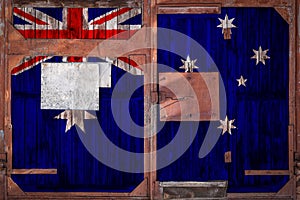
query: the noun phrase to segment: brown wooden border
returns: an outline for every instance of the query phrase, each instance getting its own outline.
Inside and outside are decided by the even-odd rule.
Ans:
[[[57,169],[12,169],[11,174],[57,174]]]
[[[245,174],[246,176],[261,175],[259,176],[264,175],[290,175],[290,174],[289,170],[245,170]]]
[[[296,179],[294,173],[294,151],[300,153],[300,133],[300,125],[298,122],[300,118],[300,49],[299,36],[300,30],[296,30],[300,28],[296,21],[296,17],[300,18],[299,9],[299,0],[275,0],[271,1],[261,0],[187,0],[190,5],[194,4],[205,7],[208,4],[221,4],[222,7],[275,7],[276,9],[290,25],[290,51],[289,68],[290,72],[289,97],[289,114],[290,118],[289,135],[289,172],[291,180],[280,192],[279,196],[275,193],[266,193],[229,194],[229,199],[270,198],[284,199],[291,198],[296,199]],[[12,148],[11,137],[12,130],[10,116],[10,70],[12,66],[19,62],[26,55],[44,52],[44,55],[52,55],[58,52],[62,55],[72,55],[76,56],[78,51],[74,52],[66,50],[63,46],[74,46],[83,47],[82,42],[90,42],[77,40],[64,40],[57,41],[51,40],[23,40],[24,44],[19,44],[23,48],[17,49],[13,41],[21,39],[16,35],[8,35],[12,13],[12,4],[11,0],[1,0],[2,9],[0,15],[0,30],[3,20],[6,25],[4,31],[4,35],[0,35],[0,104],[5,106],[0,106],[0,130],[5,130],[6,151],[8,154],[8,160],[7,164],[8,174],[12,173],[11,152]],[[161,197],[157,180],[157,176],[155,171],[145,173],[145,179],[140,186],[141,192],[146,188],[147,193],[137,192],[133,194],[125,193],[102,193],[102,195],[98,193],[60,193],[55,195],[54,193],[27,193],[26,196],[16,193],[10,198],[23,199],[39,199],[43,197],[71,199],[87,197],[103,199],[111,198],[120,199],[132,199],[132,195],[141,199],[156,199]],[[36,0],[32,1],[22,0],[15,0],[13,5],[20,6],[30,5],[35,6],[44,2],[43,6],[85,7],[114,6],[127,6],[134,7],[139,6],[135,0],[123,1],[119,0],[107,1],[73,1],[66,0],[62,1],[56,0],[44,1]],[[162,7],[176,4],[179,8],[188,2],[179,0],[145,0],[143,5],[144,11],[143,19],[145,27],[157,27],[157,20],[158,6]],[[145,97],[145,124],[151,124],[150,128],[145,130],[145,134],[156,132],[156,120],[157,118],[155,109],[150,112],[150,107],[152,103],[151,98],[153,94],[157,93],[157,84],[152,84],[144,87]],[[143,54],[146,54],[146,62],[152,62],[152,66],[145,68],[145,81],[157,83],[157,69],[155,64],[157,60],[156,49],[151,49],[148,53],[144,51]],[[145,139],[144,146],[146,152],[156,151],[156,137]],[[149,169],[156,169],[156,157],[155,155],[150,159],[145,161],[145,165],[149,165]],[[5,182],[0,182],[0,191],[4,190],[3,194],[6,196],[8,189]],[[156,47],[156,34],[155,31],[151,34],[151,43]],[[57,43],[61,43],[61,50],[54,47]],[[102,41],[93,41],[95,46]],[[29,53],[25,49],[27,48],[31,49]],[[8,37],[11,42],[7,45]],[[184,12],[177,9],[177,12]],[[48,48],[49,44],[54,44]]]
[[[104,0],[106,1],[100,0],[86,0],[82,1],[78,0],[49,0],[51,1],[45,0],[14,0],[14,6],[19,7],[25,7],[30,6],[37,7],[35,6],[52,7],[87,7],[91,8],[104,7],[118,7],[122,6],[127,7],[138,7],[142,6],[142,0],[125,0],[127,1],[121,0],[108,0],[110,1]]]

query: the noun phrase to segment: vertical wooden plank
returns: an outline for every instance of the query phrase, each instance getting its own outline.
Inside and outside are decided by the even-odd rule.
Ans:
[[[121,22],[122,24],[122,17],[118,15],[117,18],[117,34],[118,32],[117,38],[120,39],[128,39],[129,37],[129,36],[130,28],[129,30],[130,25],[126,24],[128,25],[123,24],[125,25],[120,25]],[[131,11],[128,12],[129,16],[129,17],[133,17],[131,15]]]
[[[57,21],[53,18],[48,17],[48,20],[47,20],[49,24],[47,36],[47,38],[58,38],[59,36],[59,23],[60,23],[58,19]],[[62,14],[63,11],[59,9],[56,9],[55,12],[56,17],[58,18],[59,15]]]
[[[4,102],[4,83],[3,81],[5,77],[4,75],[5,57],[5,36],[4,38],[5,30],[5,22],[4,9],[5,7],[4,0],[0,0],[0,50],[0,81],[0,104],[1,102],[0,111],[0,130],[3,130],[4,128],[4,112],[3,108]]]
[[[120,8],[118,6],[112,13],[108,14],[106,14],[105,18],[106,18],[105,22],[106,26],[106,37],[104,38],[108,38],[115,39],[115,37],[117,33],[118,30],[117,29],[118,18],[117,14],[120,12]]]
[[[299,9],[300,4],[299,0],[297,0],[296,9],[296,19],[298,19],[297,24],[296,42],[297,48],[296,47],[297,53],[296,78],[296,97],[297,119],[298,119],[300,119],[300,26],[299,22],[300,14],[300,7]],[[299,154],[300,150],[300,125],[299,120],[298,120],[296,129],[297,131],[297,151]]]
[[[0,110],[0,153],[4,153],[4,140],[3,136],[4,132],[4,104],[5,88],[4,84],[5,76],[5,56],[6,58],[5,51],[5,12],[5,2],[4,0],[0,0],[0,105],[1,103]],[[0,199],[5,199],[6,193],[5,175],[5,171],[4,170],[0,170]]]
[[[145,139],[145,145],[148,149],[149,152],[156,152],[157,148],[157,135],[156,137],[157,129],[157,112],[158,114],[157,106],[153,109],[151,109],[152,104],[151,99],[153,93],[157,94],[158,90],[157,84],[158,80],[157,65],[157,50],[153,48],[149,53],[150,57],[148,61],[151,63],[151,66],[147,67],[144,74],[145,82],[152,83],[155,84],[150,84],[145,86],[145,94],[147,101],[146,100],[145,111],[145,123],[150,124],[149,128],[145,130],[145,135],[152,135],[152,137]],[[156,0],[148,2],[144,1],[144,23],[148,27],[153,28],[152,32],[149,36],[150,38],[151,46],[156,46],[157,40],[157,31],[154,30],[157,26],[157,15]],[[145,165],[148,164],[150,171],[148,175],[149,177],[149,191],[150,199],[157,199],[159,194],[159,190],[157,182],[156,162],[157,158],[156,153],[153,153],[149,160],[145,160]]]
[[[6,146],[5,147],[7,155],[7,165],[6,163],[8,177],[10,174],[12,167],[12,136],[11,115],[11,92],[10,88],[11,84],[11,77],[8,65],[8,61],[7,57],[8,51],[6,45],[5,52],[5,64],[4,62],[5,72],[4,74],[5,78],[1,80],[5,80],[5,102],[4,107],[5,111],[4,116],[4,130],[5,136],[4,134]],[[8,23],[12,21],[12,0],[5,0],[5,15],[6,23],[7,23],[6,27],[8,27]],[[6,41],[7,43],[8,29],[5,30]]]
[[[296,61],[295,66],[296,70],[295,77],[295,91],[296,109],[296,113],[295,118],[297,119],[296,122],[296,127],[294,127],[295,132],[296,136],[294,140],[295,140],[296,144],[296,151],[299,155],[300,149],[300,121],[299,123],[300,115],[300,23],[300,7],[299,9],[300,4],[300,0],[296,0],[294,4],[295,8],[294,22],[295,26],[295,39],[296,49],[295,47],[296,55]],[[300,194],[298,193],[299,189],[295,187],[299,184],[294,183],[295,186],[294,191],[294,198],[300,199]],[[298,177],[294,179],[298,179]]]
[[[1,181],[0,182],[0,194],[2,194],[3,199],[7,199],[7,184],[6,173],[10,174],[9,173],[12,167],[12,142],[11,117],[10,119],[11,113],[10,106],[11,104],[10,99],[10,79],[11,81],[10,72],[8,69],[7,49],[8,35],[8,29],[3,27],[8,27],[8,21],[12,22],[12,0],[0,0],[0,4],[1,8],[0,10],[1,14],[0,21],[0,25],[6,23],[6,26],[0,26],[0,29],[2,28],[2,31],[0,30],[0,47],[1,51],[0,56],[1,54],[0,63],[0,101],[1,105],[0,112],[0,121],[4,123],[0,126],[0,130],[4,130],[4,134],[5,144],[2,144],[7,154],[7,161],[6,166],[7,170],[2,170],[2,176],[0,176]]]
[[[68,18],[69,8],[63,8],[63,17],[62,22],[63,20],[62,28],[59,28],[59,38],[62,39],[69,39],[70,37],[70,31],[67,30],[68,26]]]
[[[82,8],[68,8],[68,29],[70,33],[70,39],[81,39],[82,29],[82,20],[83,22],[82,15]]]
[[[47,38],[47,26],[41,26],[36,23],[35,29],[34,32],[36,34],[31,37],[33,38]],[[42,16],[44,15],[42,13],[37,11],[35,14],[36,18],[36,22],[37,20],[41,20],[47,22],[48,22],[48,20],[46,16]]]
[[[83,8],[82,26],[83,30],[82,31],[82,38],[85,39],[93,39],[93,29],[91,32],[89,29],[88,14],[88,12],[89,8]]]
[[[151,151],[151,138],[147,137],[147,136],[151,134],[151,129],[149,125],[149,124],[153,123],[151,121],[151,86],[150,84],[145,84],[144,87],[144,126],[145,124],[144,133],[145,137],[144,142],[144,152],[146,153],[150,153]],[[145,24],[146,28],[152,27],[151,26],[151,1],[145,0],[143,2],[143,24]],[[149,83],[151,80],[151,65],[150,67],[151,59],[151,51],[153,50],[149,50],[149,52],[146,56],[146,63],[149,65],[145,65],[144,70],[144,81],[145,83]],[[152,173],[150,172],[145,172],[144,174],[144,178],[148,180],[147,195],[148,196],[150,196],[150,200],[153,196],[152,194],[153,182],[153,178],[151,177]],[[151,159],[144,157],[144,162],[145,170],[150,169],[151,167]],[[147,36],[150,37],[150,35]],[[151,38],[146,38],[149,39]]]
[[[35,21],[39,20],[36,18],[35,17],[36,15],[35,10],[31,7],[24,7],[26,8],[22,8],[23,12],[27,14],[28,15],[33,16],[31,17],[35,18]],[[34,30],[30,31],[26,31],[26,25],[24,25],[24,37],[27,38],[35,38],[36,33],[35,29],[36,30],[36,25]]]

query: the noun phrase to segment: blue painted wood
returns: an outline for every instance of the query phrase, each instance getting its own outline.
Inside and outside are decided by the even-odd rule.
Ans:
[[[41,72],[41,64],[16,76],[12,76],[12,113],[13,135],[13,168],[57,168],[57,175],[12,175],[13,180],[25,191],[94,191],[127,192],[132,191],[143,179],[144,174],[138,173],[127,173],[118,171],[106,166],[94,158],[86,149],[77,135],[82,133],[77,133],[74,126],[68,133],[65,133],[66,120],[58,120],[53,118],[64,110],[40,110]],[[120,130],[113,119],[110,106],[110,100],[113,89],[115,85],[124,74],[125,72],[116,67],[112,67],[112,88],[100,88],[100,105],[101,109],[97,112],[98,120],[107,136],[113,143],[122,148],[134,152],[143,152],[144,143],[142,139],[132,137]],[[139,124],[143,124],[143,119],[144,113],[143,108],[144,104],[143,99],[143,87],[140,87],[133,95],[130,100],[131,114],[132,118]],[[120,109],[127,109],[124,103],[129,100],[122,97],[122,92],[125,93],[127,88],[130,84],[134,86],[143,82],[143,76],[133,76],[130,80],[127,79],[121,83],[122,86],[120,94]],[[47,62],[62,62],[62,57],[55,57]],[[94,146],[98,145],[96,140]],[[102,151],[107,151],[104,147]]]
[[[194,181],[229,180],[229,192],[277,192],[287,181],[289,176],[244,176],[244,170],[266,170],[271,169],[288,170],[288,164],[288,88],[289,30],[288,25],[273,8],[222,8],[222,14],[158,15],[158,26],[175,30],[187,35],[191,38],[180,42],[172,35],[166,35],[159,32],[158,42],[164,48],[173,50],[182,49],[185,54],[190,54],[192,59],[198,56],[199,52],[193,52],[191,45],[191,39],[195,40],[204,47],[216,64],[223,79],[227,97],[227,114],[230,119],[237,119],[234,123],[238,128],[234,130],[232,137],[227,134],[222,136],[208,156],[202,159],[198,159],[198,153],[208,126],[208,122],[200,122],[196,137],[191,146],[180,159],[164,169],[158,171],[158,180],[163,181]],[[178,122],[167,122],[164,129],[158,135],[158,146],[161,148],[170,142],[177,132]],[[218,17],[223,18],[227,13],[230,18],[236,18],[233,22],[238,28],[232,30],[232,40],[224,40],[220,28],[215,27],[220,24]],[[164,50],[158,50],[158,63],[170,66],[176,70],[182,65],[179,56]],[[260,45],[265,49],[270,49],[268,53],[271,59],[266,61],[266,66],[260,64],[256,66],[255,61],[250,59],[254,54],[252,48],[257,50]],[[232,163],[224,164],[224,154],[227,150],[232,152]],[[246,88],[237,86],[237,79],[242,75],[247,79]],[[209,65],[200,65],[200,71],[214,71]],[[217,132],[219,123],[211,122]],[[192,126],[194,122],[182,122],[188,124]],[[224,98],[224,94],[220,93],[221,98]],[[198,59],[197,63],[204,63]],[[186,135],[190,134],[188,129]]]

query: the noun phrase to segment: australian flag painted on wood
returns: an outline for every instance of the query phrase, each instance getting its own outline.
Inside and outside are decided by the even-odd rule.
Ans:
[[[138,30],[142,27],[142,8],[59,8],[37,8],[27,7],[21,8],[15,7],[13,10],[13,19],[14,27],[26,38],[35,39],[84,39],[128,39]],[[120,68],[134,75],[143,75],[143,71],[134,60],[126,57],[120,57],[118,58],[112,58],[111,63]],[[33,67],[40,63],[52,58],[54,56],[38,56],[30,58],[24,58],[24,61],[13,69],[12,74],[16,75]],[[69,62],[81,62],[87,59],[83,58],[70,56],[64,59]]]
[[[13,132],[13,169],[24,169],[36,168],[45,169],[57,169],[57,174],[51,174],[21,175],[15,174],[11,177],[23,191],[86,191],[129,192],[142,182],[144,175],[139,173],[133,174],[118,171],[106,166],[93,157],[84,146],[80,139],[74,126],[65,134],[66,120],[60,120],[53,118],[65,110],[41,110],[41,79],[42,63],[61,63],[108,62],[112,64],[111,71],[111,88],[99,88],[100,95],[99,100],[100,109],[97,113],[97,117],[108,138],[115,144],[126,150],[134,152],[143,152],[144,143],[143,139],[131,137],[118,128],[113,118],[110,106],[112,92],[116,84],[125,73],[129,73],[131,78],[121,81],[122,89],[126,93],[128,85],[142,85],[144,76],[132,76],[136,75],[143,75],[143,71],[134,60],[127,57],[109,58],[96,58],[45,56],[39,56],[23,58],[22,63],[12,69],[12,123],[14,127]],[[117,39],[127,39],[142,26],[141,8],[13,8],[14,26],[25,38],[36,39],[106,39],[110,38]],[[144,107],[143,98],[143,87],[140,87],[130,99],[130,113],[134,121],[143,126]],[[121,96],[119,100],[120,104],[120,111],[127,108],[127,99]],[[124,33],[121,37],[118,33]]]
[[[15,28],[26,38],[44,38],[85,39],[105,39],[114,37],[119,38],[127,38],[137,30],[141,28],[142,20],[141,14],[142,10],[141,8],[27,8],[21,8],[15,7],[13,10]],[[126,34],[116,35],[126,31]]]
[[[288,175],[263,176],[245,175],[245,170],[288,170],[288,110],[289,68],[288,25],[273,8],[222,8],[222,14],[158,15],[158,26],[176,30],[189,36],[205,48],[218,67],[225,86],[227,99],[227,114],[230,119],[235,119],[236,129],[232,130],[232,135],[222,135],[213,149],[205,158],[199,159],[199,151],[209,125],[213,124],[218,132],[219,122],[200,122],[196,137],[190,147],[177,161],[157,172],[157,181],[196,181],[229,180],[228,192],[277,192],[289,179]],[[132,191],[143,179],[144,175],[119,172],[100,163],[87,151],[80,140],[74,127],[65,135],[66,121],[56,120],[53,118],[64,110],[40,110],[41,82],[41,62],[64,62],[62,57],[38,57],[36,67],[31,67],[32,61],[16,69],[12,79],[13,166],[13,168],[57,168],[57,175],[12,175],[13,180],[25,191],[104,191],[125,192]],[[125,30],[135,31],[141,23],[140,12],[133,9],[90,9],[36,8],[32,9],[14,8],[14,26],[27,38],[110,38]],[[100,88],[100,108],[97,114],[98,120],[112,142],[122,148],[132,152],[143,152],[144,139],[132,137],[120,130],[114,120],[109,106],[113,88],[125,72],[117,67],[112,67],[112,88]],[[157,136],[157,145],[159,149],[170,143],[175,136],[180,123],[192,126],[194,122],[167,122]],[[130,99],[130,113],[136,124],[143,125],[144,104],[143,99],[143,88],[139,88]],[[221,29],[217,28],[220,22],[217,18],[223,18],[227,13],[230,18],[234,17],[237,28],[232,30],[231,40],[224,41]],[[170,52],[158,50],[158,62],[173,67],[176,71],[181,64],[181,57]],[[169,48],[184,48],[192,58],[198,52],[191,52],[189,40],[180,42],[184,46],[178,46],[178,42],[169,36],[158,35],[158,43],[163,43]],[[249,58],[253,56],[252,48],[257,50],[260,45],[265,49],[269,49],[268,55],[272,58],[266,61],[266,65],[257,64]],[[143,76],[132,76],[132,80],[128,80],[123,83],[126,92],[126,85],[143,82]],[[246,87],[238,87],[237,80],[242,75],[247,79]],[[231,162],[225,164],[224,153],[231,150]],[[70,57],[65,59],[70,62],[79,60]],[[204,67],[208,71],[211,66],[200,66],[199,70]],[[120,94],[120,103],[125,102]],[[189,129],[186,129],[187,136],[191,134]],[[129,61],[123,57],[123,61]]]

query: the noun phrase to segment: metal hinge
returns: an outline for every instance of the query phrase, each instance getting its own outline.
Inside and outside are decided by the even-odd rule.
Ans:
[[[166,97],[166,94],[162,92],[156,91],[151,91],[151,97],[150,95],[151,103],[154,104],[158,104],[164,101]]]
[[[6,170],[7,166],[6,168],[7,160],[7,153],[0,153],[0,171],[5,170]]]
[[[4,131],[2,130],[0,130],[0,145],[2,146],[1,151],[3,152],[0,152],[0,171],[6,171],[7,158],[7,154],[4,149]]]

